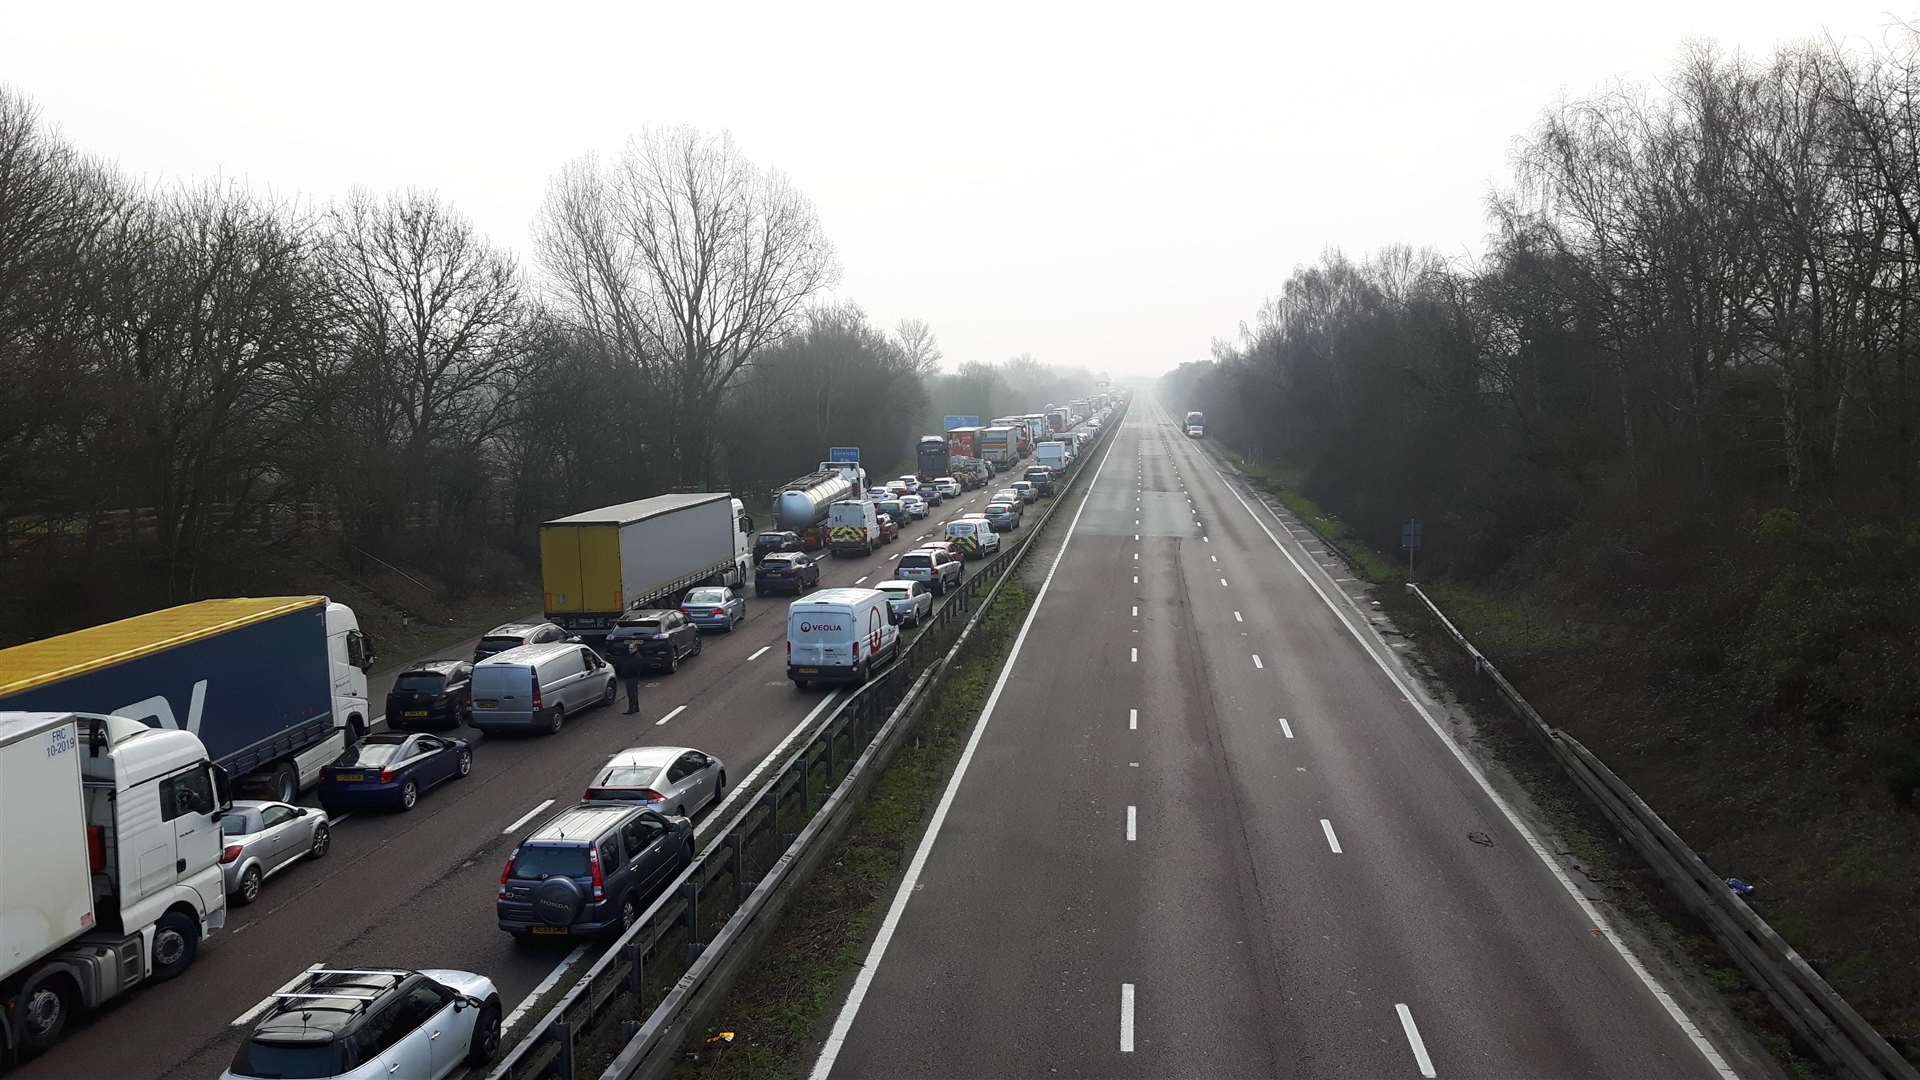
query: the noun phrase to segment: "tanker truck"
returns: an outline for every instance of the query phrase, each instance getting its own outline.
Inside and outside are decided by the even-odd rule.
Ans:
[[[826,521],[833,502],[864,497],[864,472],[855,463],[823,462],[817,471],[793,480],[774,493],[772,512],[775,529],[798,532],[807,551],[817,549],[826,543]]]

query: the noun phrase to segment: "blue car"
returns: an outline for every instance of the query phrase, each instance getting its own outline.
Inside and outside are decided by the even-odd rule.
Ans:
[[[465,777],[472,771],[471,745],[462,739],[434,735],[391,732],[369,735],[323,768],[317,796],[329,815],[344,809],[366,807],[412,809],[423,792],[447,780]]]

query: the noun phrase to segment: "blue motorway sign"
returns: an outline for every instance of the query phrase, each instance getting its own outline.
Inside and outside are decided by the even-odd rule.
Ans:
[[[944,419],[944,430],[950,430],[963,427],[980,427],[980,417],[976,415],[969,416],[963,415],[946,415]]]
[[[858,463],[860,459],[860,451],[858,447],[830,447],[828,461],[837,462]]]

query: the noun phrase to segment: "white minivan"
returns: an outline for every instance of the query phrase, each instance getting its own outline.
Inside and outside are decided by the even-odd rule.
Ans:
[[[817,682],[866,682],[874,668],[894,659],[900,646],[898,619],[885,593],[869,588],[832,588],[790,603],[787,623],[788,677],[803,690]]]
[[[946,524],[944,537],[959,547],[966,558],[982,558],[999,552],[1001,545],[999,536],[992,529],[984,515],[969,515]]]

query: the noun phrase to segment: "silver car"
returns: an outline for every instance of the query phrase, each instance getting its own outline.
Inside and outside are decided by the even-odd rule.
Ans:
[[[913,520],[919,520],[927,517],[929,512],[928,502],[919,495],[911,494],[901,497],[901,502]]]
[[[231,811],[220,818],[224,846],[221,858],[227,892],[236,904],[246,905],[257,899],[264,880],[306,856],[323,857],[331,845],[326,815],[321,810],[278,802],[244,800],[233,802]]]
[[[662,814],[689,816],[718,803],[725,791],[726,775],[723,763],[718,758],[690,747],[631,747],[615,754],[598,772],[582,796],[582,801],[617,801],[643,804]]]
[[[918,625],[931,615],[933,600],[932,592],[925,581],[903,580],[881,581],[872,587],[886,594],[890,605],[897,617],[905,624]]]
[[[1029,504],[1036,503],[1040,497],[1038,486],[1029,481],[1022,480],[1012,483],[1011,488],[1018,493],[1023,502]]]

